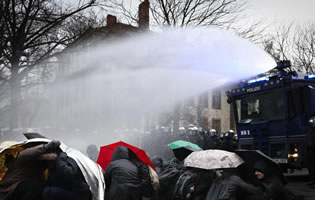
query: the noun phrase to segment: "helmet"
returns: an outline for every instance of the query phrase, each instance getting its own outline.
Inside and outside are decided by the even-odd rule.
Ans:
[[[224,137],[229,137],[230,133],[229,132],[225,132],[224,135]]]
[[[185,133],[185,128],[183,127],[179,127],[179,133],[181,134]]]
[[[189,124],[187,129],[190,130],[192,130],[194,126],[193,124]]]
[[[216,130],[215,129],[211,129],[209,132],[210,136],[215,136],[216,134]]]
[[[231,129],[226,133],[228,133],[228,137],[233,138],[235,134],[234,132],[235,131]]]
[[[234,142],[235,141],[238,141],[238,137],[236,133],[233,137]]]
[[[198,131],[198,127],[195,126],[193,127],[192,128],[193,131]]]

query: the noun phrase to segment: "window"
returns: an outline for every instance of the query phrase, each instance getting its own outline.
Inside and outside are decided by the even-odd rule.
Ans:
[[[199,105],[204,108],[208,108],[208,92],[206,92],[202,94],[199,96]]]
[[[276,89],[269,91],[253,94],[243,96],[242,98],[236,101],[238,118],[238,123],[245,123],[258,122],[268,120],[268,121],[281,120],[285,119],[286,115],[285,95],[284,90],[280,88],[281,89]]]
[[[214,129],[218,132],[221,132],[221,119],[214,119],[216,118],[212,119],[212,127],[210,127]]]
[[[213,90],[212,97],[212,108],[215,109],[221,109],[221,91],[219,90],[215,90],[214,92]]]
[[[306,87],[294,87],[292,88],[288,88],[287,97],[288,95],[288,105],[289,109],[288,110],[289,114],[289,118],[291,119],[293,118],[297,116],[295,115],[300,115],[308,111],[309,107],[308,98],[308,92]]]

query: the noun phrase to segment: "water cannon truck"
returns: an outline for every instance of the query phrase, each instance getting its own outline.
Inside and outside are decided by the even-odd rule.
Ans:
[[[242,81],[235,87],[226,91],[228,98],[228,103],[232,104],[239,142],[239,149],[259,150],[272,158],[285,169],[291,169],[305,167],[306,149],[309,131],[309,121],[314,120],[315,112],[315,74],[303,74],[292,70],[290,61],[280,61],[275,68],[271,70],[267,73],[261,74],[246,81]]]

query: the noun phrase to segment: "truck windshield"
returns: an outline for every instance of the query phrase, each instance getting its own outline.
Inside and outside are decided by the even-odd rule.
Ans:
[[[241,98],[236,101],[238,120],[239,123],[248,123],[255,122],[264,121],[268,120],[269,121],[285,119],[286,118],[285,97],[284,93],[282,89],[277,89],[271,91],[259,93],[251,94]]]

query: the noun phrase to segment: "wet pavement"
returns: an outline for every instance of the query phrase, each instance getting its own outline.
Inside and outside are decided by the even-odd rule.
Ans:
[[[290,195],[291,199],[294,200],[315,200],[315,186],[311,187],[308,185],[307,184],[309,181],[308,173],[306,169],[301,169],[303,170],[296,170],[294,173],[290,174],[285,174],[288,180],[288,185],[287,183],[286,187],[290,193],[291,193],[294,195]]]

